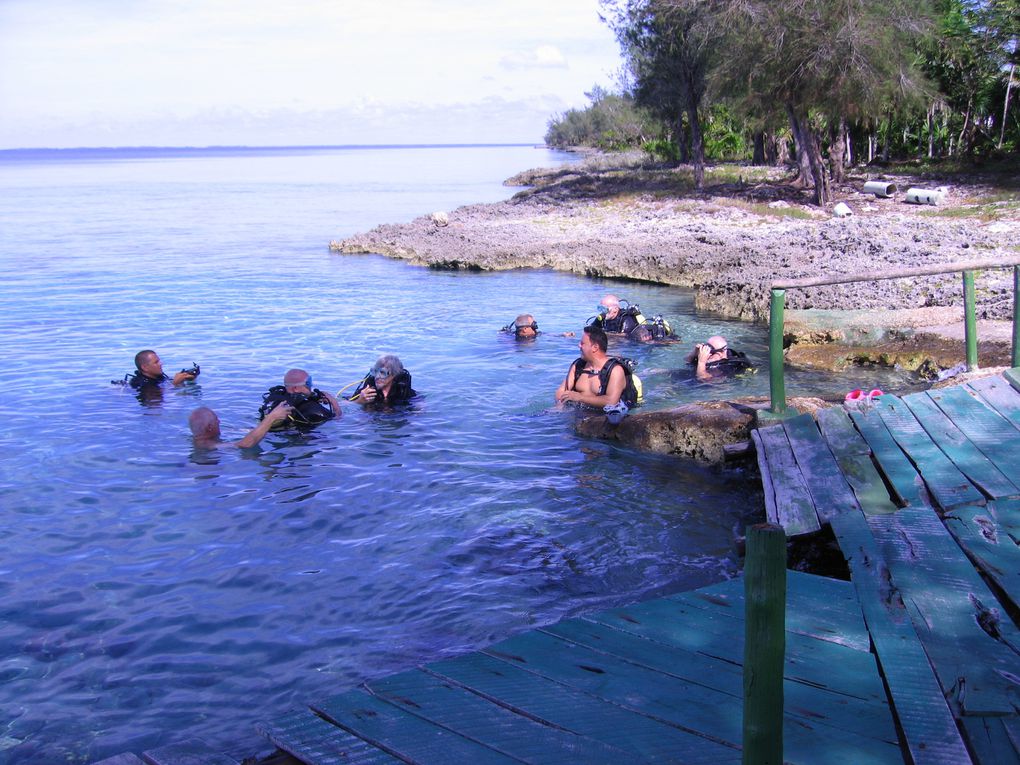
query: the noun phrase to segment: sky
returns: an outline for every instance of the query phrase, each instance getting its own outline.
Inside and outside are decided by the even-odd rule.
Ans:
[[[541,143],[550,117],[588,104],[585,94],[594,84],[612,88],[622,61],[613,34],[599,18],[599,0],[308,0],[292,3],[275,0],[0,0],[0,148],[115,146],[316,145],[411,143]]]

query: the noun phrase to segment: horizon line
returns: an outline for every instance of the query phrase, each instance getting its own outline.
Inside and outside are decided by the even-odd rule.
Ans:
[[[196,145],[140,145],[104,146],[52,147],[22,147],[0,148],[0,153],[21,152],[121,151],[127,150],[142,151],[170,150],[185,151],[239,150],[330,149],[374,149],[397,148],[458,148],[481,147],[519,147],[552,148],[542,142],[482,142],[478,143],[455,142],[451,143],[394,143],[372,144],[282,144],[278,145],[226,144]]]

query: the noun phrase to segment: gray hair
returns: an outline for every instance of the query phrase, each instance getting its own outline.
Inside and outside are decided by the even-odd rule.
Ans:
[[[385,354],[378,358],[373,368],[373,373],[377,370],[386,369],[395,377],[401,374],[404,370],[402,362],[396,355],[390,354]]]

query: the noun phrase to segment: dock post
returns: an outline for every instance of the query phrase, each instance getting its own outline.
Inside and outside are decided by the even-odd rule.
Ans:
[[[1012,339],[1012,367],[1017,368],[1020,364],[1020,299],[1020,270],[1020,266],[1014,266],[1013,271],[1013,316]]]
[[[976,317],[976,302],[974,276],[974,271],[963,271],[963,277],[966,356],[967,371],[975,371],[978,367]]]
[[[771,413],[778,415],[785,413],[787,407],[786,400],[783,361],[784,317],[785,289],[772,289],[770,304],[769,341]]]
[[[786,537],[781,525],[764,523],[749,527],[746,542],[745,579],[745,639],[743,681],[744,693],[743,722],[743,752],[742,761],[744,765],[783,765],[783,683],[785,643],[786,571]]]

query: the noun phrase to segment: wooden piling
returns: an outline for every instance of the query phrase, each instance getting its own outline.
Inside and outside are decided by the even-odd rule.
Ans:
[[[782,528],[774,524],[765,523],[748,527],[745,569],[745,641],[744,656],[743,765],[783,765],[783,679],[785,643],[786,571],[786,537]]]

